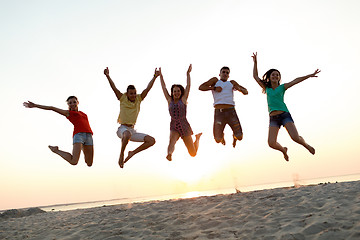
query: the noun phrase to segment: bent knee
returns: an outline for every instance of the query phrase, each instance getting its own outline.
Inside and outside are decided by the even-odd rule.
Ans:
[[[194,149],[188,149],[188,152],[191,157],[195,157],[197,153],[198,152]]]
[[[146,136],[144,140],[146,141],[144,142],[146,142],[151,146],[155,144],[156,142],[155,138],[154,138],[150,136]]]
[[[243,138],[243,134],[241,133],[242,134],[235,135],[235,138],[239,141],[241,141]]]
[[[73,156],[71,160],[71,161],[68,162],[72,165],[77,165],[79,161],[80,156]]]
[[[301,143],[302,141],[301,142],[301,137],[299,136],[295,136],[297,137],[291,137],[291,139],[297,143]]]
[[[73,159],[70,161],[69,162],[70,164],[75,166],[76,165],[78,164],[78,159],[77,161]]]
[[[274,148],[276,146],[276,142],[274,141],[268,141],[268,143],[269,147]]]
[[[91,167],[93,163],[92,159],[91,161],[89,160],[85,160],[86,163],[88,167]]]

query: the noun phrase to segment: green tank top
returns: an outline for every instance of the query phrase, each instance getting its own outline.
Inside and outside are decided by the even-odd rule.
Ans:
[[[266,88],[267,100],[268,105],[268,109],[269,113],[276,110],[287,112],[289,112],[289,111],[285,103],[284,104],[284,99],[285,89],[284,84],[283,84],[274,89],[270,88]]]

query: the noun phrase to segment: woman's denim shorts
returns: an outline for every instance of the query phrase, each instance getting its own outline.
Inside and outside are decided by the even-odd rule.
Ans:
[[[84,145],[93,145],[93,141],[92,134],[90,133],[81,132],[76,134],[73,137],[73,144],[78,143],[82,143]]]
[[[282,124],[284,127],[286,123],[290,122],[294,122],[290,113],[288,112],[284,112],[278,115],[270,116],[269,126],[272,127],[272,126],[280,128]]]

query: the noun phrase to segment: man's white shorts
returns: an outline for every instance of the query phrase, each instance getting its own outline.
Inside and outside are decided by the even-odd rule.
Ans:
[[[146,141],[144,139],[147,134],[142,133],[138,133],[134,128],[123,125],[120,125],[120,126],[117,131],[117,136],[122,139],[123,135],[123,134],[125,131],[129,131],[131,135],[130,141],[138,142],[142,142]]]

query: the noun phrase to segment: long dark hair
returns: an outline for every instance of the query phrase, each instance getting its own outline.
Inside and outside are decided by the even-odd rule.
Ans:
[[[66,101],[67,103],[70,99],[74,98],[77,102],[78,100],[76,96],[75,96],[69,96]]]
[[[174,101],[173,90],[176,86],[177,87],[180,88],[181,94],[180,99],[182,98],[185,92],[185,90],[183,86],[179,84],[174,84],[173,86],[172,84],[171,91],[171,97]]]
[[[271,69],[267,71],[263,76],[261,82],[262,80],[262,82],[265,86],[265,88],[271,88],[271,84],[270,77],[272,73],[272,72],[276,71],[278,72],[280,76],[279,85],[280,85],[281,78],[281,74],[279,70],[275,69]],[[265,93],[265,89],[264,88],[263,93]]]

